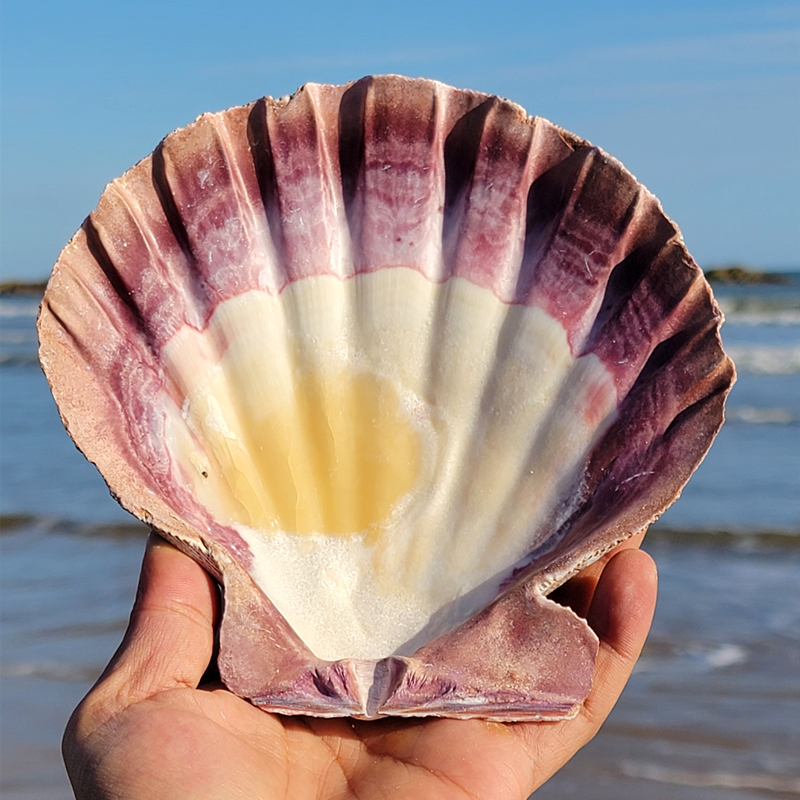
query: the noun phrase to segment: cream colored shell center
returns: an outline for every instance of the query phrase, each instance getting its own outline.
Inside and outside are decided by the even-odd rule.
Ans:
[[[550,531],[555,508],[564,509],[586,453],[616,409],[611,378],[596,357],[572,358],[563,327],[539,309],[502,304],[492,293],[458,277],[437,285],[414,270],[396,267],[354,277],[317,276],[293,282],[277,296],[255,290],[219,305],[205,332],[184,329],[165,347],[163,363],[183,402],[167,420],[167,445],[195,497],[219,522],[237,529],[254,554],[253,577],[312,651],[321,658],[381,658],[395,652],[406,653],[470,616],[490,600],[515,563]]]

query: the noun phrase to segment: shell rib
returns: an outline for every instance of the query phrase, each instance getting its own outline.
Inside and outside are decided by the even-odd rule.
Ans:
[[[504,100],[427,81],[386,75],[341,86],[307,85],[289,100],[266,99],[201,118],[166,137],[154,152],[113,183],[58,260],[41,308],[40,357],[67,429],[124,507],[197,559],[221,581],[226,601],[220,632],[219,670],[229,689],[270,711],[327,716],[441,715],[509,720],[565,718],[574,714],[590,688],[598,641],[582,619],[546,598],[548,592],[626,538],[644,529],[675,500],[719,430],[734,371],[718,339],[721,316],[706,283],[656,199],[603,151]]]

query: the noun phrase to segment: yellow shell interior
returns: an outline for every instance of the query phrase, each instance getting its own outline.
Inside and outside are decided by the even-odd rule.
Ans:
[[[270,393],[248,417],[240,417],[227,390],[225,373],[216,370],[191,402],[192,426],[204,440],[210,459],[199,453],[192,454],[193,463],[199,465],[201,478],[215,470],[224,476],[223,486],[210,492],[203,492],[205,503],[216,518],[267,532],[283,531],[304,534],[350,535],[359,532],[374,534],[384,525],[396,503],[412,490],[420,473],[421,437],[402,408],[397,392],[390,380],[369,372],[357,372],[343,368],[331,373],[309,373],[299,367],[288,383],[288,396]]]
[[[253,577],[309,647],[320,658],[376,658],[413,651],[420,643],[464,620],[490,601],[516,562],[547,535],[555,509],[563,505],[589,448],[614,415],[616,397],[610,376],[595,356],[573,359],[563,327],[540,309],[506,305],[490,292],[458,277],[438,285],[411,269],[393,268],[353,277],[316,276],[293,282],[277,296],[255,290],[219,305],[205,332],[184,328],[168,344],[163,354],[166,371],[182,404],[170,413],[166,432],[169,449],[196,498],[219,522],[236,528],[254,554]]]

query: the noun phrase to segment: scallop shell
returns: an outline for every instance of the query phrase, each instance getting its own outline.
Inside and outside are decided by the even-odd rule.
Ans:
[[[508,101],[427,81],[387,75],[340,86],[308,84],[290,99],[266,99],[201,118],[166,137],[154,152],[105,189],[98,206],[59,256],[39,319],[41,359],[67,429],[124,507],[196,558],[218,578],[225,592],[218,664],[227,687],[269,711],[327,716],[439,715],[507,720],[556,719],[573,716],[590,688],[598,641],[582,619],[545,597],[553,588],[658,517],[675,499],[717,434],[734,370],[719,341],[720,313],[700,272],[655,198],[606,153]]]

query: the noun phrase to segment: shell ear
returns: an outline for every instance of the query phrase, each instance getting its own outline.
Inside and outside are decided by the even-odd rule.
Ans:
[[[589,627],[569,609],[557,604],[526,587],[520,587],[456,629],[423,646],[409,657],[393,656],[381,660],[345,659],[331,663],[315,658],[245,572],[234,566],[224,570],[224,609],[220,632],[219,668],[222,679],[231,691],[250,699],[265,711],[322,716],[351,716],[367,720],[384,716],[437,716],[534,721],[574,717],[590,688],[599,641]]]
[[[479,717],[499,721],[538,721],[574,717],[589,692],[598,648],[598,640],[587,624],[568,609],[522,586],[451,632],[424,646],[404,661],[406,671],[378,712],[385,715],[417,716],[430,714],[461,718]]]

